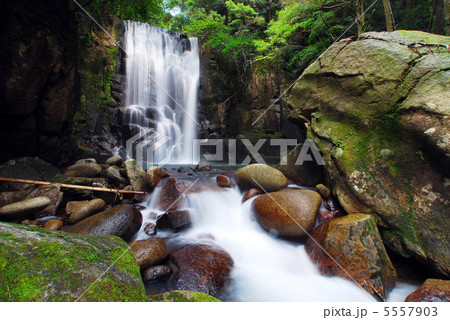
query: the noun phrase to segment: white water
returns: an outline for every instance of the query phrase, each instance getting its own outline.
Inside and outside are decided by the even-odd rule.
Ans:
[[[167,141],[158,148],[151,148],[153,164],[165,160],[171,163],[196,163],[199,159],[193,159],[192,144],[197,135],[197,106],[200,69],[197,38],[184,38],[179,34],[141,23],[126,20],[125,26],[126,76],[125,106],[123,110],[123,125],[129,128],[124,140],[136,137],[139,144],[136,148],[142,148],[146,150],[134,150],[137,155],[126,154],[130,157],[143,158],[135,160],[141,163],[147,161],[148,145],[152,144],[154,139],[153,132],[159,132],[158,140],[167,137]],[[153,131],[143,131],[151,127]],[[138,157],[140,151],[142,157]]]
[[[357,285],[350,281],[337,277],[327,277],[320,275],[316,267],[307,256],[303,245],[276,239],[263,230],[252,217],[250,208],[252,199],[241,205],[242,194],[237,189],[230,189],[225,192],[216,192],[210,191],[185,195],[185,207],[189,208],[193,222],[192,227],[176,236],[182,241],[186,240],[192,242],[211,241],[223,248],[232,256],[234,263],[232,274],[232,287],[228,299],[235,301],[323,301],[330,302],[345,301],[349,302],[368,301],[375,301],[372,297]],[[403,301],[408,294],[415,290],[414,286],[400,284],[399,289],[395,289],[389,296],[389,301]],[[151,209],[158,194],[154,194],[149,204],[150,208],[144,211],[144,223],[151,220],[145,214],[156,210]],[[206,234],[211,234],[215,240],[200,240]],[[162,236],[170,235],[165,232]]]

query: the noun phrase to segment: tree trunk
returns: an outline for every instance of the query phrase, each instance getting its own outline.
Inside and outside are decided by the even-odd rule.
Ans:
[[[445,35],[445,14],[444,12],[445,8],[444,4],[444,0],[432,0],[432,22],[430,25],[430,32],[432,32],[436,34],[440,34]]]
[[[385,15],[386,23],[386,30],[389,32],[393,32],[394,30],[393,16],[391,7],[390,0],[383,0],[384,11]]]
[[[356,21],[358,33],[358,36],[364,32],[365,30],[365,24],[364,7],[363,0],[355,0],[356,16]]]

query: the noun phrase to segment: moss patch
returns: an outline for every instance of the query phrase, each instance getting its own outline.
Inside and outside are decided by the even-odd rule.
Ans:
[[[192,291],[178,290],[174,290],[176,291],[171,291],[163,293],[158,295],[148,296],[146,301],[155,302],[221,302],[220,300],[212,296],[203,293]]]
[[[28,227],[11,224],[0,223],[0,271],[2,275],[0,282],[0,301],[75,301],[79,299],[83,301],[144,301],[145,293],[139,269],[126,243],[118,237],[107,236],[97,237],[84,236],[55,231],[49,231],[34,227]]]

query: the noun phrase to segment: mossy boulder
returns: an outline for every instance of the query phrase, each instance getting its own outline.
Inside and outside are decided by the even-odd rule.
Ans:
[[[308,239],[305,248],[312,260],[318,263],[321,273],[328,275],[338,275],[355,281],[368,292],[376,297],[380,297],[386,298],[390,291],[395,285],[397,275],[383,244],[377,226],[373,217],[369,215],[361,214],[351,214],[346,216],[331,220],[315,228],[312,233],[312,238]]]
[[[287,189],[262,195],[253,201],[251,208],[254,215],[259,224],[266,230],[273,234],[286,237],[301,237],[307,235],[313,228],[316,220],[316,216],[322,200],[321,196],[316,192],[311,190]]]
[[[145,191],[146,189],[146,184],[147,182],[146,177],[146,173],[139,164],[136,160],[132,159],[125,161],[125,165],[127,176],[133,188],[133,190],[138,191]]]
[[[40,228],[0,223],[0,297],[0,301],[145,301],[145,292],[138,266],[126,242],[117,237],[108,236],[94,237],[78,235],[57,231],[47,231]]]
[[[170,291],[162,293],[163,294],[153,295],[147,296],[147,301],[152,302],[221,302],[220,300],[212,296],[200,292],[184,290],[173,290],[175,291]]]
[[[267,192],[271,192],[279,190],[287,185],[288,183],[287,179],[282,172],[274,168],[267,165],[261,164],[252,164],[239,169],[235,174],[235,178],[239,186],[245,189],[253,188],[257,188],[262,189]]]
[[[432,272],[448,277],[450,273],[450,242],[448,230],[450,230],[450,186],[448,173],[450,169],[449,119],[450,111],[450,55],[448,48],[450,37],[439,36],[415,31],[398,31],[390,33],[367,33],[360,36],[356,41],[344,40],[335,43],[306,70],[294,88],[289,104],[290,108],[289,115],[291,119],[306,122],[308,127],[307,136],[315,142],[323,155],[327,182],[343,207],[349,213],[366,213],[374,216],[379,227],[385,244],[402,257],[421,263]]]

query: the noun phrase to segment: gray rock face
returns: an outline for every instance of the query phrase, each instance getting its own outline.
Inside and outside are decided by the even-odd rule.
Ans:
[[[306,70],[294,88],[289,104],[292,108],[289,114],[292,119],[310,121],[309,132],[323,155],[328,179],[327,184],[331,187],[345,210],[349,213],[368,213],[375,217],[385,244],[399,255],[420,262],[433,271],[446,277],[450,276],[450,219],[450,184],[447,174],[450,170],[449,116],[450,112],[450,54],[447,49],[450,42],[450,38],[413,31],[398,31],[391,33],[365,33],[356,41],[343,40],[333,45]]]
[[[128,242],[139,229],[142,223],[142,215],[140,211],[132,207],[121,205],[94,215],[79,222],[67,229],[68,232],[94,236],[105,235],[112,235],[120,237]]]
[[[0,291],[0,301],[145,301],[145,292],[138,267],[131,252],[129,251],[127,243],[116,237],[91,237],[56,231],[49,231],[34,227],[29,227],[11,224],[0,223],[0,264],[2,268],[2,275],[0,279],[0,288],[10,288]]]
[[[16,220],[24,218],[38,213],[47,207],[51,204],[51,200],[46,197],[35,197],[18,202],[6,205],[0,208],[0,220],[5,221]]]

